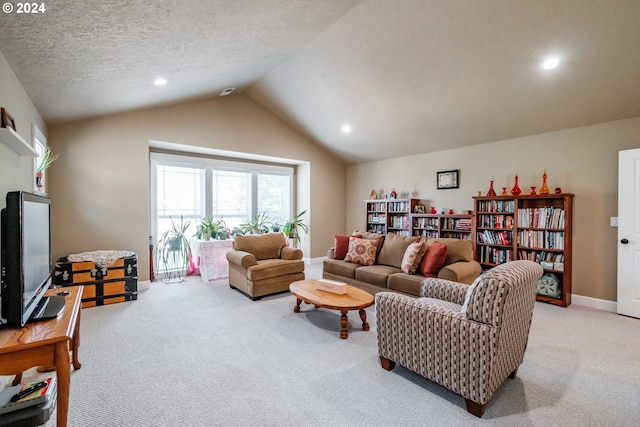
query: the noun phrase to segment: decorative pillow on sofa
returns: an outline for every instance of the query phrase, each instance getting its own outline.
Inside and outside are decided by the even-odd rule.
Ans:
[[[404,273],[410,274],[414,274],[416,271],[425,252],[423,251],[425,244],[424,242],[414,242],[409,245],[405,252],[402,260],[401,269]]]
[[[388,233],[385,238],[384,243],[378,254],[377,264],[381,264],[398,268],[401,268],[403,256],[410,244],[419,241],[421,237],[415,236],[400,236],[393,233]]]
[[[332,259],[339,260],[343,260],[345,257],[348,250],[349,244],[349,238],[352,236],[346,235],[337,235],[337,233],[334,237],[334,258]],[[361,238],[363,236],[354,234],[353,237]]]
[[[368,266],[374,264],[378,244],[378,240],[364,239],[351,236],[349,240],[349,246],[344,259],[346,261]]]
[[[427,248],[427,250],[420,264],[419,269],[422,275],[426,277],[437,277],[438,273],[443,266],[446,260],[448,252],[448,249],[446,244],[438,242],[432,242]]]

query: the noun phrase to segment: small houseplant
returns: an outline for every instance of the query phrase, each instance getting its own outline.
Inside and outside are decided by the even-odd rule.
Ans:
[[[308,227],[304,221],[303,217],[306,213],[306,209],[292,218],[286,221],[283,227],[283,232],[287,238],[291,239],[293,247],[298,247],[300,240],[299,230],[303,230],[306,234],[308,231]]]
[[[259,234],[268,233],[271,225],[267,220],[268,216],[265,212],[256,214],[250,222],[246,223],[240,224],[240,228],[243,230],[243,234]]]
[[[222,218],[214,220],[206,216],[197,227],[195,236],[199,239],[209,240],[211,238],[215,239],[219,232],[226,230],[226,224]]]
[[[185,233],[186,233],[190,225],[189,221],[184,221],[181,215],[179,225],[171,218],[171,227],[161,235],[157,245],[157,252],[158,264],[165,275],[164,283],[180,282],[183,281],[182,274],[186,271],[189,261],[189,256],[191,251],[189,241]]]
[[[42,178],[44,170],[48,169],[52,164],[52,163],[58,159],[59,155],[57,154],[54,155],[50,148],[47,146],[42,154],[38,159],[35,167],[36,187],[42,187]]]

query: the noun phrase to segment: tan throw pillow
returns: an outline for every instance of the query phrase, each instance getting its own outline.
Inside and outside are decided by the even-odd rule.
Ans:
[[[399,236],[393,233],[386,234],[386,237],[378,255],[377,264],[387,265],[392,267],[401,268],[402,260],[406,250],[411,243],[418,241],[421,238],[417,236]]]
[[[366,239],[354,237],[350,237],[348,249],[344,259],[345,261],[367,266],[374,264],[378,242],[377,240]]]
[[[423,242],[415,242],[410,244],[405,253],[402,260],[401,269],[404,273],[410,274],[414,274],[418,267],[423,254],[424,254],[423,250],[425,245]]]

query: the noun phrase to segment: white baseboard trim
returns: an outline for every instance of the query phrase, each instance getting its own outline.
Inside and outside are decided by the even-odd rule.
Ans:
[[[613,301],[599,299],[595,298],[572,294],[571,298],[573,304],[615,313],[617,313],[617,303]]]

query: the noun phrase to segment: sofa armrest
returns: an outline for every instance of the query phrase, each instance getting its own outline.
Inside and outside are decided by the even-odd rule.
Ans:
[[[280,258],[284,260],[301,260],[303,256],[303,252],[299,249],[286,246],[282,248]]]
[[[482,271],[480,264],[476,261],[472,260],[473,261],[464,261],[456,262],[445,266],[438,272],[438,278],[457,282],[467,284],[471,284],[479,276]]]
[[[226,257],[229,263],[237,265],[245,269],[257,264],[256,258],[253,254],[243,251],[231,250],[226,253]]]
[[[421,297],[433,298],[451,302],[459,305],[463,305],[469,286],[469,285],[439,278],[427,278],[422,282],[420,294]]]

